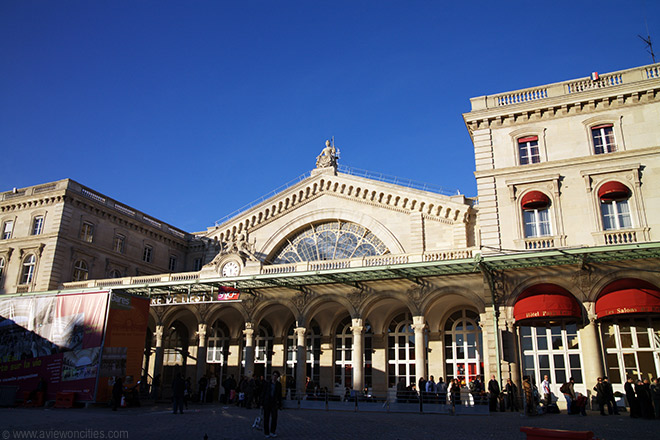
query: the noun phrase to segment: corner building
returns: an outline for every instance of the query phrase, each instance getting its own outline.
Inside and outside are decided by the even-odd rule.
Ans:
[[[510,378],[519,383],[523,374],[532,376],[538,384],[547,373],[558,396],[561,383],[574,376],[577,390],[588,395],[597,377],[607,373],[619,391],[627,374],[638,378],[660,376],[660,239],[658,235],[660,206],[660,64],[605,75],[471,99],[472,110],[463,116],[474,145],[479,199],[444,195],[415,185],[403,186],[338,166],[335,147],[327,143],[307,178],[262,202],[202,232],[190,234],[185,262],[200,261],[201,270],[64,283],[65,289],[114,289],[152,297],[144,368],[150,377],[161,374],[166,388],[177,368],[184,368],[186,376],[269,375],[275,368],[283,372],[290,391],[301,393],[307,378],[341,396],[346,387],[394,397],[397,382],[416,383],[419,377],[458,378],[467,386],[476,376]],[[239,302],[216,300],[231,297],[234,287],[241,292]]]

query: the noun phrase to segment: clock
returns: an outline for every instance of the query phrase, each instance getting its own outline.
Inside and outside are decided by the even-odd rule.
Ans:
[[[240,268],[237,262],[233,261],[230,261],[225,264],[222,268],[222,276],[227,277],[238,276],[240,272]]]

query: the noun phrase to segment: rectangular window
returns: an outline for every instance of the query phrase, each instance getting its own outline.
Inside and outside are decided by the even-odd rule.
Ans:
[[[124,251],[125,240],[125,236],[121,234],[117,234],[114,236],[113,243],[113,250],[118,253],[123,253]]]
[[[84,222],[82,225],[80,233],[80,239],[86,242],[91,243],[93,242],[94,226],[93,224],[88,222]]]
[[[531,136],[519,139],[518,140],[518,146],[519,150],[520,164],[523,165],[540,162],[540,158],[538,144],[538,136]]]
[[[193,271],[197,271],[201,270],[202,266],[202,260],[201,258],[197,258],[195,259],[194,260],[193,267]]]
[[[168,266],[169,272],[175,272],[176,270],[177,259],[176,256],[170,256],[169,260],[169,264]]]
[[[614,152],[617,150],[614,138],[613,128],[613,124],[606,124],[593,127],[591,128],[594,147],[594,154],[602,154]]]
[[[612,230],[632,228],[632,224],[628,202],[627,200],[601,201],[601,209],[603,221],[603,226],[604,230]]]
[[[151,246],[147,245],[145,245],[143,255],[143,261],[149,263],[153,262],[152,261],[153,253],[153,249]]]
[[[13,225],[13,221],[6,221],[3,226],[2,235],[2,239],[10,239],[12,235]]]
[[[534,237],[549,236],[551,235],[549,215],[548,209],[533,209],[523,211],[524,218],[525,232],[525,237]]]
[[[41,234],[43,229],[44,217],[42,216],[38,216],[33,219],[32,230],[32,235],[39,235]]]

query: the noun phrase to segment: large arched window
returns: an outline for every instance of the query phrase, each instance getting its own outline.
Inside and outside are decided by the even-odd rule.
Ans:
[[[467,384],[473,381],[477,376],[482,374],[483,368],[483,364],[481,352],[482,342],[482,337],[479,325],[479,316],[476,312],[469,310],[460,310],[452,314],[445,323],[444,329],[446,368],[446,372],[448,380],[457,379],[463,384]]]
[[[26,256],[23,262],[21,276],[21,284],[29,284],[33,281],[35,273],[36,261],[36,256],[33,254],[29,254],[31,255]]]
[[[414,331],[412,327],[412,320],[409,314],[405,313],[398,316],[392,320],[388,328],[388,381],[390,387],[394,387],[399,383],[400,379],[404,379],[406,385],[416,384],[415,357],[415,338]]]
[[[229,341],[230,340],[228,327],[221,321],[216,321],[210,331],[207,340],[208,344],[207,353],[207,362],[219,364],[225,366],[228,353]]]
[[[332,221],[318,224],[311,224],[293,236],[287,238],[286,243],[276,252],[271,260],[275,264],[283,264],[309,261],[343,259],[387,254],[389,251],[383,242],[371,232],[358,224],[340,221]]]
[[[77,260],[74,264],[73,277],[73,281],[84,281],[88,279],[89,272],[87,263],[83,260]]]

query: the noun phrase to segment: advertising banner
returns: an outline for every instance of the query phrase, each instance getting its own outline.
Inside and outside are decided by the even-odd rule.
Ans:
[[[46,383],[46,399],[54,399],[57,392],[74,392],[78,401],[92,401],[100,365],[100,359],[108,297],[107,290],[92,293],[62,294],[55,296],[29,296],[0,299],[0,385],[14,385],[19,387],[19,398],[26,392],[34,391],[40,382]]]

